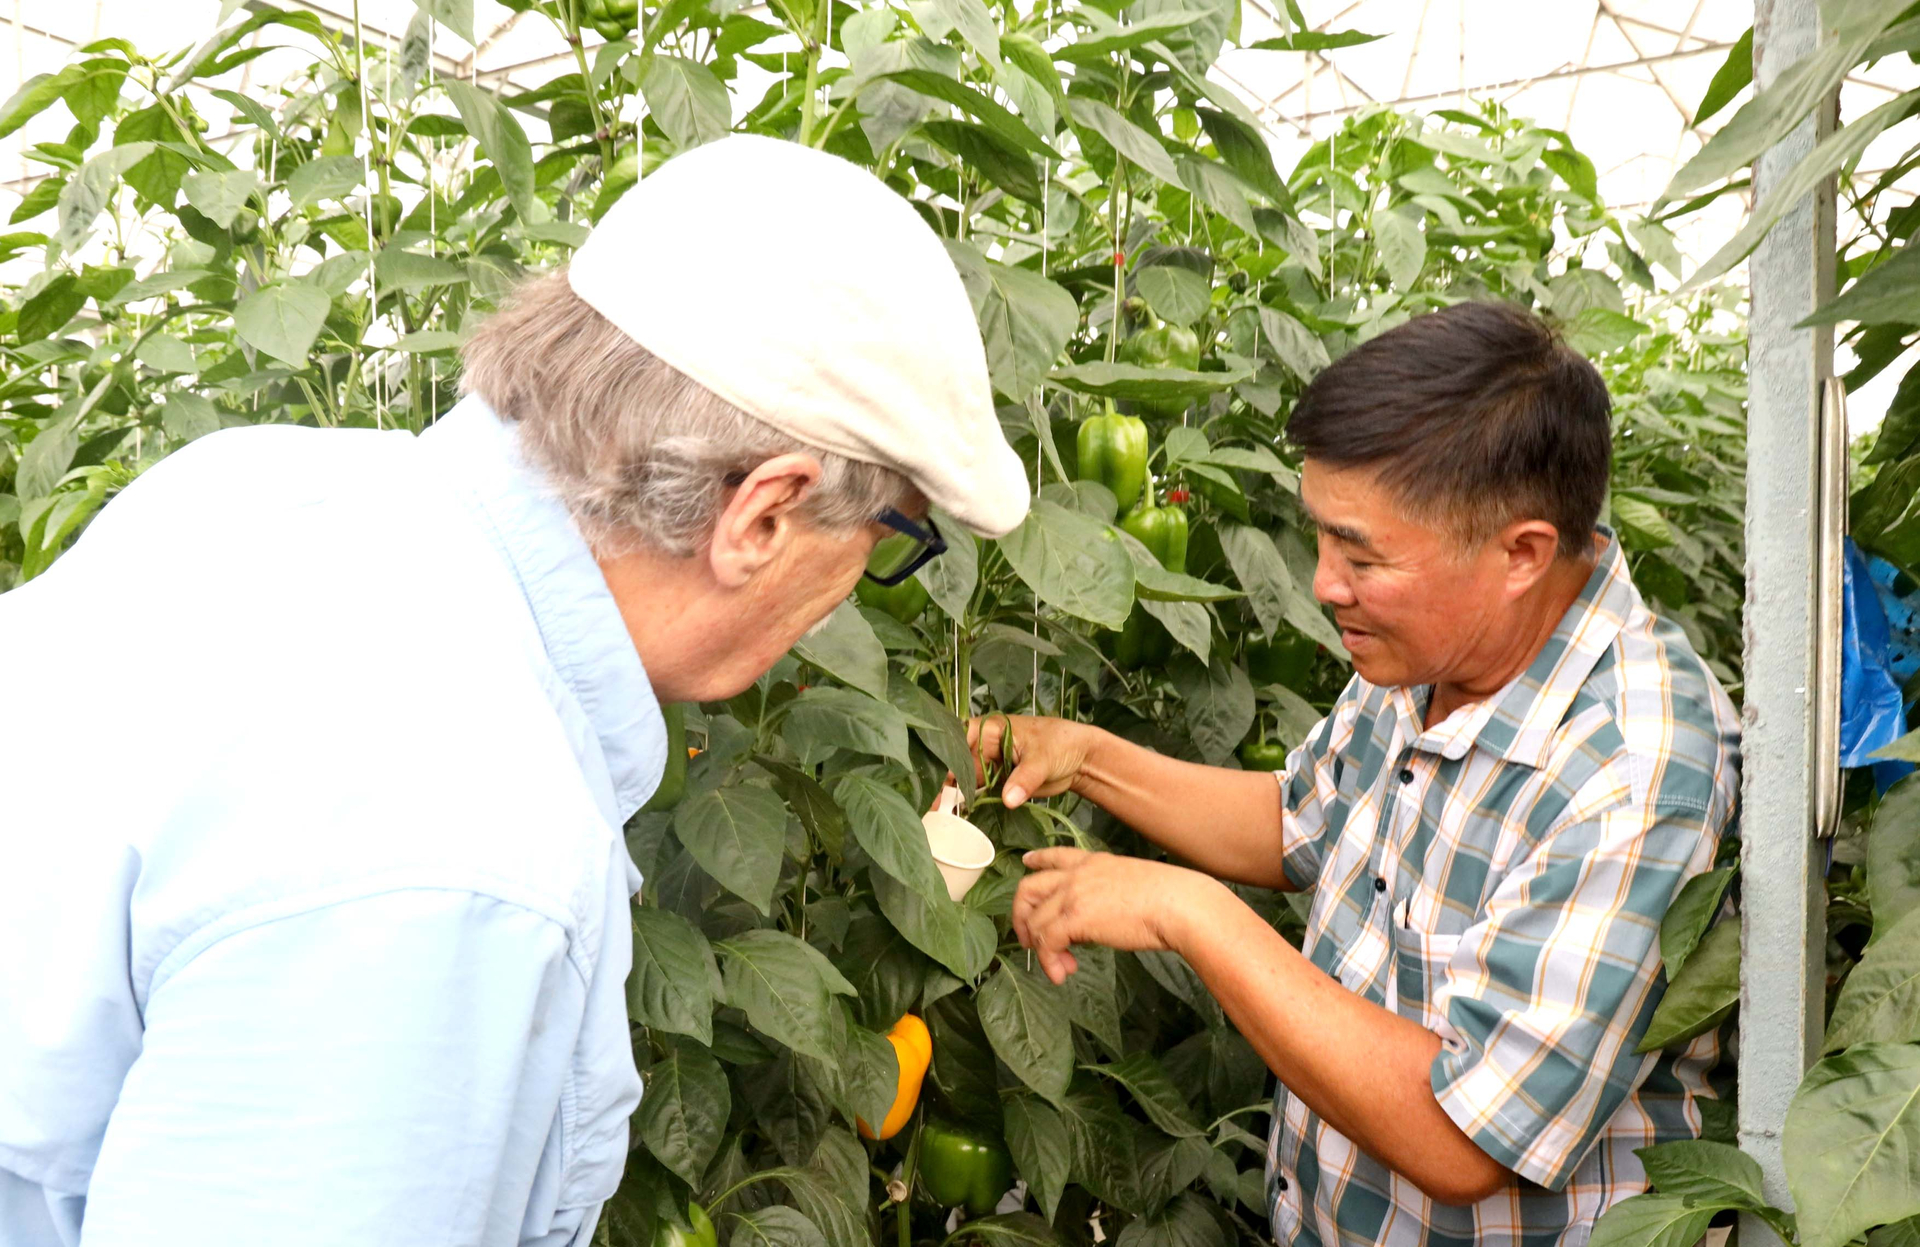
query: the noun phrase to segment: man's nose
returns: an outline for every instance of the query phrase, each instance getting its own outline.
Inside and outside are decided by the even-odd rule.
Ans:
[[[1315,598],[1321,604],[1339,608],[1352,605],[1355,599],[1343,567],[1335,556],[1323,550],[1318,557],[1312,588]]]

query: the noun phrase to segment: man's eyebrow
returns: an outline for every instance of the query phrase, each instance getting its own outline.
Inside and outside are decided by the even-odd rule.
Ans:
[[[1364,532],[1346,525],[1328,522],[1315,515],[1310,508],[1306,508],[1309,518],[1320,533],[1370,552],[1378,553],[1376,548]]]

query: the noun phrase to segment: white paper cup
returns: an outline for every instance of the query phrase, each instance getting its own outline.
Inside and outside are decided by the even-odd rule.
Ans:
[[[946,882],[950,898],[957,903],[962,899],[994,860],[996,850],[987,836],[969,822],[953,814],[936,810],[923,815],[923,821],[932,855]]]

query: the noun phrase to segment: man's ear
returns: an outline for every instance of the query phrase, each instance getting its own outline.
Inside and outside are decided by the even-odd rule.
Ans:
[[[1507,560],[1506,584],[1509,599],[1517,599],[1532,589],[1551,569],[1559,555],[1559,534],[1554,525],[1542,520],[1521,520],[1509,525],[1500,535],[1500,543]]]
[[[813,455],[794,453],[771,458],[756,467],[733,493],[715,525],[708,551],[709,564],[718,583],[727,589],[740,588],[784,553],[795,537],[795,510],[819,482],[824,470]]]

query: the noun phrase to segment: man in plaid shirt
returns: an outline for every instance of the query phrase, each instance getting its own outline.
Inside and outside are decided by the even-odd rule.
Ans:
[[[1681,629],[1652,615],[1634,587],[1617,540],[1600,525],[1610,462],[1609,400],[1597,371],[1529,313],[1473,302],[1413,319],[1353,350],[1312,382],[1286,429],[1304,459],[1300,497],[1320,534],[1315,596],[1332,609],[1357,675],[1278,777],[1228,770],[1171,760],[1085,724],[1017,718],[1006,804],[1073,790],[1107,809],[1188,866],[1061,848],[1033,853],[1013,911],[1016,931],[1056,983],[1074,971],[1074,943],[1181,952],[1279,1079],[1268,1159],[1268,1201],[1275,1238],[1286,1244],[1583,1244],[1606,1207],[1646,1187],[1634,1148],[1698,1135],[1716,1043],[1708,1034],[1680,1053],[1635,1054],[1665,985],[1658,948],[1659,922],[1684,881],[1707,869],[1737,814],[1738,716]],[[1220,881],[1314,892],[1302,953],[1297,952]],[[981,758],[998,758],[1004,725],[988,720],[973,727]]]

